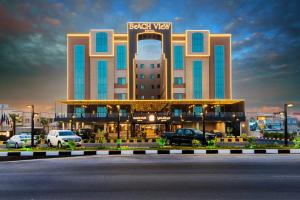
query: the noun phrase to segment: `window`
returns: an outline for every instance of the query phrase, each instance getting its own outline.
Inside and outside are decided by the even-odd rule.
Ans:
[[[193,94],[193,98],[196,99],[202,99],[202,61],[196,60],[198,61],[193,61],[193,87],[194,89]]]
[[[157,99],[160,99],[161,97],[161,95],[157,95]]]
[[[187,136],[192,136],[193,134],[193,132],[191,130],[187,129],[186,129],[184,134]]]
[[[196,105],[194,108],[194,115],[197,116],[201,116],[202,110],[202,106]]]
[[[138,88],[138,84],[136,84],[136,88]]]
[[[106,52],[108,51],[107,44],[107,33],[105,32],[100,32],[96,33],[96,52]]]
[[[106,117],[107,115],[107,108],[104,106],[98,106],[97,109],[97,117]]]
[[[118,77],[118,79],[117,80],[119,85],[125,85],[126,83],[126,78],[124,77]]]
[[[141,84],[140,86],[140,90],[141,88],[142,90],[145,88],[144,84]]]
[[[122,70],[126,69],[126,46],[124,45],[118,45],[117,48],[117,68],[118,70]]]
[[[125,117],[127,112],[126,113],[126,109],[120,109],[120,115],[121,117]]]
[[[177,134],[179,136],[183,136],[184,134],[184,130],[182,129],[178,129]]]
[[[160,68],[160,64],[157,64],[157,68]]]
[[[144,74],[140,74],[140,79],[144,79],[145,77],[145,75]]]
[[[153,75],[152,73],[150,76],[150,79],[154,79],[155,77],[154,73]]]
[[[155,96],[151,96],[151,99],[155,99]]]
[[[174,80],[174,84],[177,85],[182,85],[183,83],[183,78],[181,77],[175,77]]]
[[[157,74],[157,78],[160,78],[160,74]]]
[[[225,79],[225,72],[224,67],[225,69],[224,62],[225,64],[224,51],[224,46],[222,45],[216,45],[214,51],[214,55],[215,55],[214,59],[215,71],[215,98],[218,99],[224,99],[224,95]]]
[[[138,68],[138,64],[136,64],[136,68]]]
[[[155,89],[155,86],[153,85],[150,86],[152,87],[150,88]]]
[[[203,52],[203,33],[195,32],[196,33],[192,33],[192,52]]]
[[[107,99],[107,61],[103,60],[99,60],[98,63],[98,99],[105,100],[103,99]]]
[[[181,116],[182,114],[182,110],[180,109],[174,109],[174,116],[177,117]]]
[[[183,69],[183,46],[174,46],[174,69]]]
[[[75,107],[75,116],[78,117],[84,117],[84,111],[85,111],[83,107]]]
[[[141,99],[144,99],[146,97],[143,95],[142,94]]]
[[[160,88],[160,84],[158,84],[157,86],[158,90]]]
[[[150,64],[150,66],[153,70],[155,66],[154,64]]]
[[[117,95],[117,99],[120,100],[125,100],[126,98],[126,93],[118,93]]]
[[[177,99],[183,99],[183,93],[174,93],[174,98]]]
[[[136,78],[138,78],[138,74],[136,74]]]
[[[140,64],[140,68],[143,69],[144,69],[144,64]]]
[[[85,46],[83,45],[75,45],[74,48],[74,79],[75,77],[74,84],[74,99],[77,100],[82,100],[86,97],[84,97],[85,91],[84,79],[85,73]]]

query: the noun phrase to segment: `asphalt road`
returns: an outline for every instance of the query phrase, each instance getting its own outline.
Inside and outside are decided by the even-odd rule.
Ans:
[[[137,155],[133,156],[99,156],[51,159],[18,161],[0,162],[0,199],[124,199],[137,200],[146,199],[251,199],[299,199],[300,193],[300,157],[296,155],[214,155]]]

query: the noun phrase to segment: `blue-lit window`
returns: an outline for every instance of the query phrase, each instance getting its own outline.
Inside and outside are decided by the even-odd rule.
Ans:
[[[183,99],[183,93],[174,93],[174,98],[177,99]]]
[[[82,107],[75,107],[75,115],[77,118],[80,117],[84,117],[85,109]]]
[[[174,109],[174,116],[176,117],[180,117],[182,114],[182,110],[180,109]]]
[[[174,46],[174,69],[183,69],[183,46]]]
[[[117,69],[120,70],[126,69],[126,46],[124,45],[118,45],[117,48]]]
[[[99,61],[98,62],[98,99],[102,100],[107,99],[107,61],[101,60]]]
[[[98,106],[97,109],[97,117],[106,117],[107,115],[107,108],[104,106]]]
[[[201,116],[202,110],[202,106],[197,105],[197,106],[194,107],[194,115],[197,116]]]
[[[83,100],[85,97],[84,92],[85,94],[85,91],[84,86],[85,86],[84,82],[85,82],[84,78],[85,74],[85,46],[83,45],[75,45],[74,48],[74,78],[75,76],[74,85],[74,99],[77,100]]]
[[[140,64],[140,68],[143,69],[144,69],[144,64]]]
[[[121,117],[126,117],[127,111],[126,113],[126,109],[120,109],[119,113],[120,111],[120,114]]]
[[[215,98],[218,99],[224,99],[225,94],[224,90],[225,86],[225,69],[224,63],[225,65],[224,47],[223,45],[216,45],[214,49],[214,56],[215,74]]]
[[[144,84],[141,84],[140,86],[140,90],[141,88],[142,90],[145,88]]]
[[[144,74],[140,74],[140,79],[144,79],[145,77],[145,75]]]
[[[150,67],[153,68],[156,66],[154,64],[150,64]]]
[[[117,80],[119,85],[125,85],[126,83],[126,78],[124,77],[118,77],[118,79]]]
[[[192,52],[203,52],[203,40],[204,38],[203,33],[201,33],[195,32],[197,33],[192,33]]]
[[[194,89],[193,94],[193,98],[196,99],[202,99],[202,61],[196,60],[198,61],[193,61],[193,87]]]
[[[96,52],[107,52],[108,50],[108,46],[107,33],[105,32],[97,32],[96,35]]]
[[[153,75],[152,73],[150,76],[150,79],[154,79],[155,77],[154,73]]]
[[[117,95],[117,99],[120,100],[125,100],[126,98],[126,93],[118,93]]]
[[[175,85],[182,85],[183,83],[183,78],[181,77],[175,77],[174,80]]]

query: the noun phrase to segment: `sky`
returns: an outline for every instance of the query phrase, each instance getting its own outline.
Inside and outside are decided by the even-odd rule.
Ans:
[[[300,4],[300,0],[206,0],[103,0],[99,1],[83,0],[68,0],[64,1],[46,0],[0,0],[0,104],[5,103],[20,110],[26,103],[35,104],[38,111],[53,111],[55,100],[66,99],[66,33],[87,33],[91,29],[114,29],[118,33],[126,33],[126,22],[131,21],[164,21],[173,23],[173,32],[182,33],[187,29],[200,29],[209,30],[213,33],[232,33],[233,98],[246,99],[246,109],[249,113],[253,111],[267,112],[280,111],[284,102],[292,102],[297,105],[293,110],[300,110]],[[149,50],[150,55],[153,43],[144,44],[144,48]]]

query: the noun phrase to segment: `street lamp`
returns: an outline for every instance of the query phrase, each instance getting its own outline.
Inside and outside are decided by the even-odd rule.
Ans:
[[[31,114],[31,147],[34,147],[34,105],[26,105],[26,107],[31,108],[32,113]]]
[[[207,144],[206,143],[205,130],[206,132],[205,127],[205,123],[206,113],[206,109],[207,105],[205,103],[202,107],[202,125],[203,139],[203,145]]]
[[[288,136],[288,126],[287,121],[288,123],[287,116],[287,108],[289,107],[293,107],[294,105],[290,103],[288,104],[289,103],[285,103],[284,106],[284,136],[285,146],[289,145],[288,144],[288,140],[287,142]]]
[[[117,105],[118,120],[117,123],[118,121],[117,126],[118,135],[117,138],[117,148],[120,148],[120,105]]]

